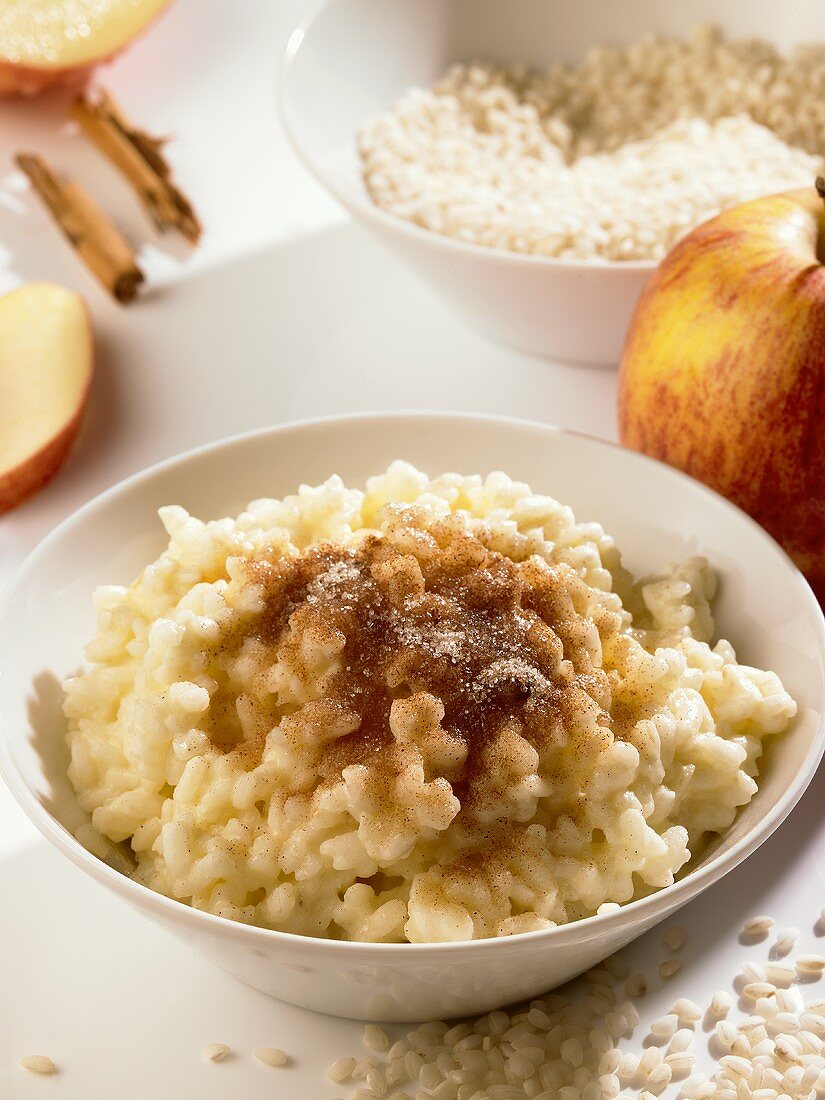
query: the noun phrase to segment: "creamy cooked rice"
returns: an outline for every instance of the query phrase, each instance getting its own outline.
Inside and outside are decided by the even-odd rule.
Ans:
[[[358,137],[365,183],[372,200],[385,210],[429,230],[475,244],[524,253],[571,259],[644,260],[661,258],[683,233],[728,207],[757,196],[811,185],[823,162],[825,119],[821,106],[825,77],[825,46],[805,45],[784,56],[769,42],[752,38],[727,41],[715,27],[699,26],[685,39],[648,36],[622,49],[596,47],[577,65],[556,64],[542,72],[484,62],[454,65],[431,89],[411,88],[388,111],[365,122]]]
[[[740,665],[726,640],[712,644],[714,576],[705,560],[694,558],[661,575],[633,584],[611,539],[597,523],[577,523],[569,508],[503,475],[429,477],[397,461],[360,492],[335,477],[283,500],[256,500],[236,518],[203,523],[175,505],[160,510],[170,545],[130,587],[106,586],[97,591],[98,634],[87,648],[88,669],[65,683],[72,781],[99,837],[131,846],[138,880],[163,894],[224,917],[301,934],[365,941],[448,941],[510,934],[573,921],[667,886],[708,838],[727,829],[755,792],[763,739],[786,729],[797,708],[774,673]]]

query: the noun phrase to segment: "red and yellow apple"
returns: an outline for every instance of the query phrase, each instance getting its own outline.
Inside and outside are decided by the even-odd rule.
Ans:
[[[622,359],[619,386],[619,426],[621,442],[687,472],[729,498],[761,523],[786,549],[823,599],[825,595],[825,203],[813,188],[756,199],[721,213],[686,236],[663,261],[644,291],[631,323]]]
[[[81,84],[95,65],[110,59],[146,28],[170,0],[6,0],[0,4],[0,95],[34,95],[57,86]]]
[[[47,283],[33,283],[0,297],[0,514],[10,509],[35,492],[55,474],[67,456],[81,424],[93,373],[93,347],[90,322],[83,299],[62,287]]]

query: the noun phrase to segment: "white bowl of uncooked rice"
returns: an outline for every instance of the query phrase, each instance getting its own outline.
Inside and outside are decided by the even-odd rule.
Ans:
[[[546,427],[477,417],[400,414],[310,423],[239,438],[158,467],[91,503],[36,550],[0,623],[8,674],[0,682],[0,701],[9,733],[0,758],[13,787],[45,832],[77,863],[246,980],[288,1000],[333,1012],[387,1018],[456,1015],[510,1002],[562,982],[660,920],[744,857],[776,826],[806,785],[822,749],[822,616],[803,579],[766,534],[707,489],[648,459]],[[44,667],[64,678],[63,691],[43,694]],[[43,697],[35,707],[20,688],[28,683]],[[774,626],[792,621],[794,645]],[[37,727],[26,739],[26,706]]]
[[[284,71],[281,100],[288,132],[308,168],[351,212],[478,329],[495,340],[544,357],[587,363],[616,364],[637,296],[657,262],[690,229],[732,205],[762,195],[810,185],[823,164],[825,60],[820,11],[814,0],[802,0],[789,21],[781,6],[740,2],[650,5],[626,0],[509,0],[330,0],[292,36]]]

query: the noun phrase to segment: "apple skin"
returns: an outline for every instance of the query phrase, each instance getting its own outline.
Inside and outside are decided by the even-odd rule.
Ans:
[[[813,188],[757,199],[725,211],[688,234],[663,261],[646,286],[631,322],[620,367],[618,410],[620,439],[625,446],[658,458],[704,482],[746,511],[777,539],[807,577],[821,600],[825,599],[825,269],[817,254],[825,256],[825,204]]]
[[[82,311],[83,325],[82,329],[83,351],[87,366],[84,382],[75,399],[74,406],[66,420],[53,435],[13,466],[0,471],[0,516],[25,501],[54,477],[69,454],[83,421],[94,372],[93,334],[89,313],[84,301],[63,288],[52,284],[37,283],[27,285],[5,296],[10,298],[36,294],[65,296],[74,300],[74,308]]]
[[[92,64],[63,69],[48,70],[14,65],[0,61],[0,98],[15,96],[30,98],[57,89],[74,89],[79,92],[86,85],[95,65],[111,59],[107,58]]]
[[[88,385],[82,403],[72,418],[55,437],[17,466],[0,474],[0,516],[22,503],[50,481],[59,470],[69,453],[82,424],[89,387]]]

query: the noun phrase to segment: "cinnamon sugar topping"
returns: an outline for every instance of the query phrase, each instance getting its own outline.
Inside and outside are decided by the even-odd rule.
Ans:
[[[583,612],[588,605],[588,589],[571,567],[532,558],[518,562],[486,546],[483,533],[474,535],[448,518],[427,524],[408,508],[380,535],[372,534],[356,545],[314,544],[297,557],[248,560],[247,577],[263,594],[263,610],[250,618],[237,644],[263,643],[266,665],[306,652],[308,646],[338,652],[338,662],[323,688],[323,698],[304,705],[305,718],[341,729],[340,735],[328,741],[319,768],[322,781],[335,782],[349,765],[369,762],[374,797],[392,799],[392,778],[405,763],[405,745],[421,752],[427,780],[442,776],[449,781],[467,816],[484,817],[492,771],[505,778],[512,768],[507,746],[526,742],[545,760],[562,745],[584,764],[601,742],[610,742],[610,687],[600,664],[600,630]],[[581,745],[574,744],[577,729],[587,733]],[[259,760],[262,741],[251,755]]]

